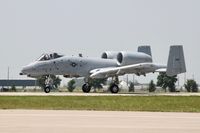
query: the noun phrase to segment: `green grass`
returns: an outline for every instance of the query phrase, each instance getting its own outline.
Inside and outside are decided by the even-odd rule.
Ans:
[[[86,97],[88,96],[0,96],[0,109],[34,109],[57,110],[95,110],[118,111],[147,111],[170,112],[200,112],[200,97],[196,96],[185,96],[187,97],[181,96],[92,96]]]

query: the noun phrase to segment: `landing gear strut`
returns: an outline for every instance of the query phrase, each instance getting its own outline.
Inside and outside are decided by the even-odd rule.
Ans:
[[[50,75],[48,75],[47,77],[46,75],[45,83],[44,92],[46,93],[50,93],[50,92],[53,87],[53,81]]]
[[[119,81],[118,77],[114,77],[113,82],[113,84],[112,82],[109,88],[109,89],[111,92],[112,93],[118,93],[119,91],[119,86],[118,88]]]

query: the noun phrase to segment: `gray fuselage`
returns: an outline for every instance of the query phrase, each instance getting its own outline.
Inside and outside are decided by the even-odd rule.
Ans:
[[[152,63],[152,57],[143,53],[134,53],[130,55],[125,53],[124,57],[124,61],[119,62],[117,59],[113,59],[93,58],[83,57],[65,56],[54,53],[52,54],[43,54],[40,58],[35,61],[24,67],[23,68],[20,74],[23,75],[27,75],[30,77],[37,77],[45,75],[62,75],[65,77],[84,77],[89,78],[92,73],[93,72],[103,68],[103,69],[108,68],[113,68],[135,64],[144,63]],[[139,75],[143,74],[150,72],[154,72],[154,69],[158,67],[148,67],[145,69],[137,69],[133,72]]]
[[[35,76],[48,75],[52,74],[53,75],[63,75],[71,77],[88,77],[90,73],[91,70],[99,68],[115,67],[119,66],[118,61],[114,59],[110,59],[92,58],[74,57],[73,57],[64,56],[59,58],[45,61],[36,61],[26,66],[22,69],[22,73],[27,74],[34,77]]]

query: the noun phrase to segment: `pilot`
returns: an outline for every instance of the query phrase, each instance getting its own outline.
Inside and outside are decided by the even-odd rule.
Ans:
[[[46,55],[43,57],[43,60],[47,60]]]
[[[53,59],[53,55],[51,53],[50,55],[50,59]]]
[[[58,54],[56,53],[53,54],[55,60],[55,58],[58,58]]]
[[[49,56],[47,54],[44,56],[44,60],[49,60]]]

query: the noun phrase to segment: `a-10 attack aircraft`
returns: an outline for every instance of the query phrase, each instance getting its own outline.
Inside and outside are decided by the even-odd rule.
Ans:
[[[35,77],[46,76],[46,83],[45,81],[46,86],[43,90],[47,93],[49,93],[53,87],[51,77],[50,75],[62,75],[67,78],[76,77],[84,77],[85,84],[82,87],[82,91],[86,93],[90,92],[91,88],[89,83],[89,79],[100,78],[107,78],[112,77],[112,83],[108,89],[113,93],[118,93],[119,89],[118,84],[118,76],[126,74],[135,74],[139,76],[142,75],[146,76],[147,73],[162,72],[166,72],[168,76],[174,76],[178,74],[186,72],[185,60],[184,57],[183,46],[179,45],[170,46],[170,50],[168,60],[168,65],[162,65],[153,63],[151,53],[151,46],[138,46],[138,52],[129,52],[123,51],[121,52],[107,51],[102,54],[102,58],[93,58],[77,56],[78,57],[70,56],[66,56],[55,53],[48,54],[44,54],[39,58],[35,61],[24,67],[21,71],[20,75],[26,75],[29,77]]]

